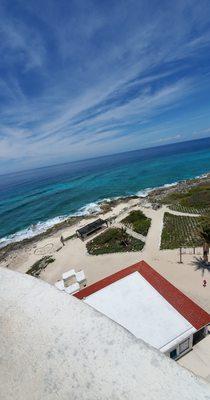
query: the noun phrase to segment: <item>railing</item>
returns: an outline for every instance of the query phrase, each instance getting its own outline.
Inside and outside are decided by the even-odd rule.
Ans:
[[[200,255],[202,255],[203,251],[202,252],[202,248],[192,247],[194,248],[190,247],[181,247],[180,250],[181,248],[181,253],[184,254]]]
[[[203,255],[203,249],[200,247],[179,247],[178,251],[179,253],[179,259],[178,263],[182,264],[183,263],[183,259],[182,256],[187,254],[194,255]]]

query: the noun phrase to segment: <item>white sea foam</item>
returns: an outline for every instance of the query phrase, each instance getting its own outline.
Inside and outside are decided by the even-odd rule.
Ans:
[[[93,202],[86,205],[87,206],[82,207],[77,211],[79,212],[74,213],[74,216],[82,216],[95,214],[101,211],[101,209],[99,203],[95,203]]]
[[[179,183],[177,182],[172,182],[174,183],[165,184],[161,186],[150,188],[146,188],[137,192],[137,196],[142,197],[147,197],[149,193],[150,193],[155,190],[166,188],[172,187],[177,185]]]
[[[18,232],[7,236],[2,238],[0,238],[0,249],[8,244],[15,242],[19,242],[25,239],[28,239],[36,236],[44,232],[48,229],[61,222],[68,218],[65,216],[61,217],[60,215],[60,217],[56,217],[48,220],[44,222],[39,222],[36,224],[29,226],[29,227]]]
[[[177,182],[172,182],[174,183],[166,184],[165,185],[158,187],[161,188],[167,188],[175,186],[179,183]]]
[[[147,197],[150,192],[154,190],[154,188],[147,188],[142,190],[141,190],[137,192],[137,196],[142,197]]]
[[[85,206],[81,208],[76,212],[75,213],[68,216],[58,216],[43,222],[39,222],[36,224],[31,225],[27,228],[2,238],[0,238],[0,248],[4,247],[10,243],[19,242],[25,239],[28,239],[36,236],[47,231],[50,228],[61,222],[65,221],[67,218],[75,216],[82,216],[95,214],[101,211],[100,205],[97,203],[90,203]]]
[[[208,173],[204,173],[204,174],[199,175],[194,178],[197,179],[207,178],[209,174]]]
[[[127,197],[129,196],[114,196],[116,197],[108,198],[104,198],[98,202],[99,204],[112,202],[114,200],[122,199]]]

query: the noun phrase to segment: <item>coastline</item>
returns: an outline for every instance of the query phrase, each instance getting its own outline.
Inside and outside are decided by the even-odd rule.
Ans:
[[[100,211],[95,212],[91,214],[80,216],[71,216],[67,217],[62,221],[54,225],[45,231],[31,237],[9,243],[4,246],[0,247],[0,262],[12,252],[17,250],[21,250],[29,245],[33,245],[37,243],[42,240],[47,239],[56,235],[62,235],[64,230],[76,225],[83,221],[87,221],[96,217],[102,217],[106,214],[112,211],[118,206],[128,202],[133,199],[139,199],[139,196],[132,195],[134,196],[130,196],[122,197],[115,199],[109,201],[105,200],[100,203]]]
[[[9,255],[9,253],[18,250],[20,250],[26,246],[30,245],[34,245],[41,240],[49,238],[55,235],[62,235],[62,231],[81,222],[97,217],[102,217],[106,214],[111,212],[119,205],[125,204],[132,200],[138,200],[140,205],[145,203],[145,201],[151,203],[160,202],[164,197],[170,193],[187,191],[192,187],[200,184],[210,182],[210,172],[197,177],[177,182],[166,184],[160,187],[148,188],[139,191],[135,194],[128,196],[123,196],[111,199],[104,199],[81,208],[87,210],[87,215],[80,211],[71,216],[53,218],[60,221],[38,233],[30,236],[21,238],[21,233],[22,231],[10,236],[16,237],[20,236],[20,240],[14,240],[5,238],[5,246],[2,237],[0,240],[0,261]],[[26,232],[32,228],[26,228]],[[46,221],[46,226],[48,222]]]

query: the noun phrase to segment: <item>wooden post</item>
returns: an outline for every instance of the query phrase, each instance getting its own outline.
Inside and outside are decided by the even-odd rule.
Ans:
[[[180,261],[179,262],[180,264],[183,263],[182,260],[182,247],[180,247]]]

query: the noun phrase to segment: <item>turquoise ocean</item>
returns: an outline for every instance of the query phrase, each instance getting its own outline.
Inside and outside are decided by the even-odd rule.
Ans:
[[[210,171],[210,138],[196,140],[146,149],[86,160],[14,173],[0,176],[0,247],[8,243],[21,240],[28,237],[32,237],[71,215],[86,215],[99,210],[99,202],[105,199],[110,199],[137,194],[145,196],[150,189],[167,185],[205,174]]]

